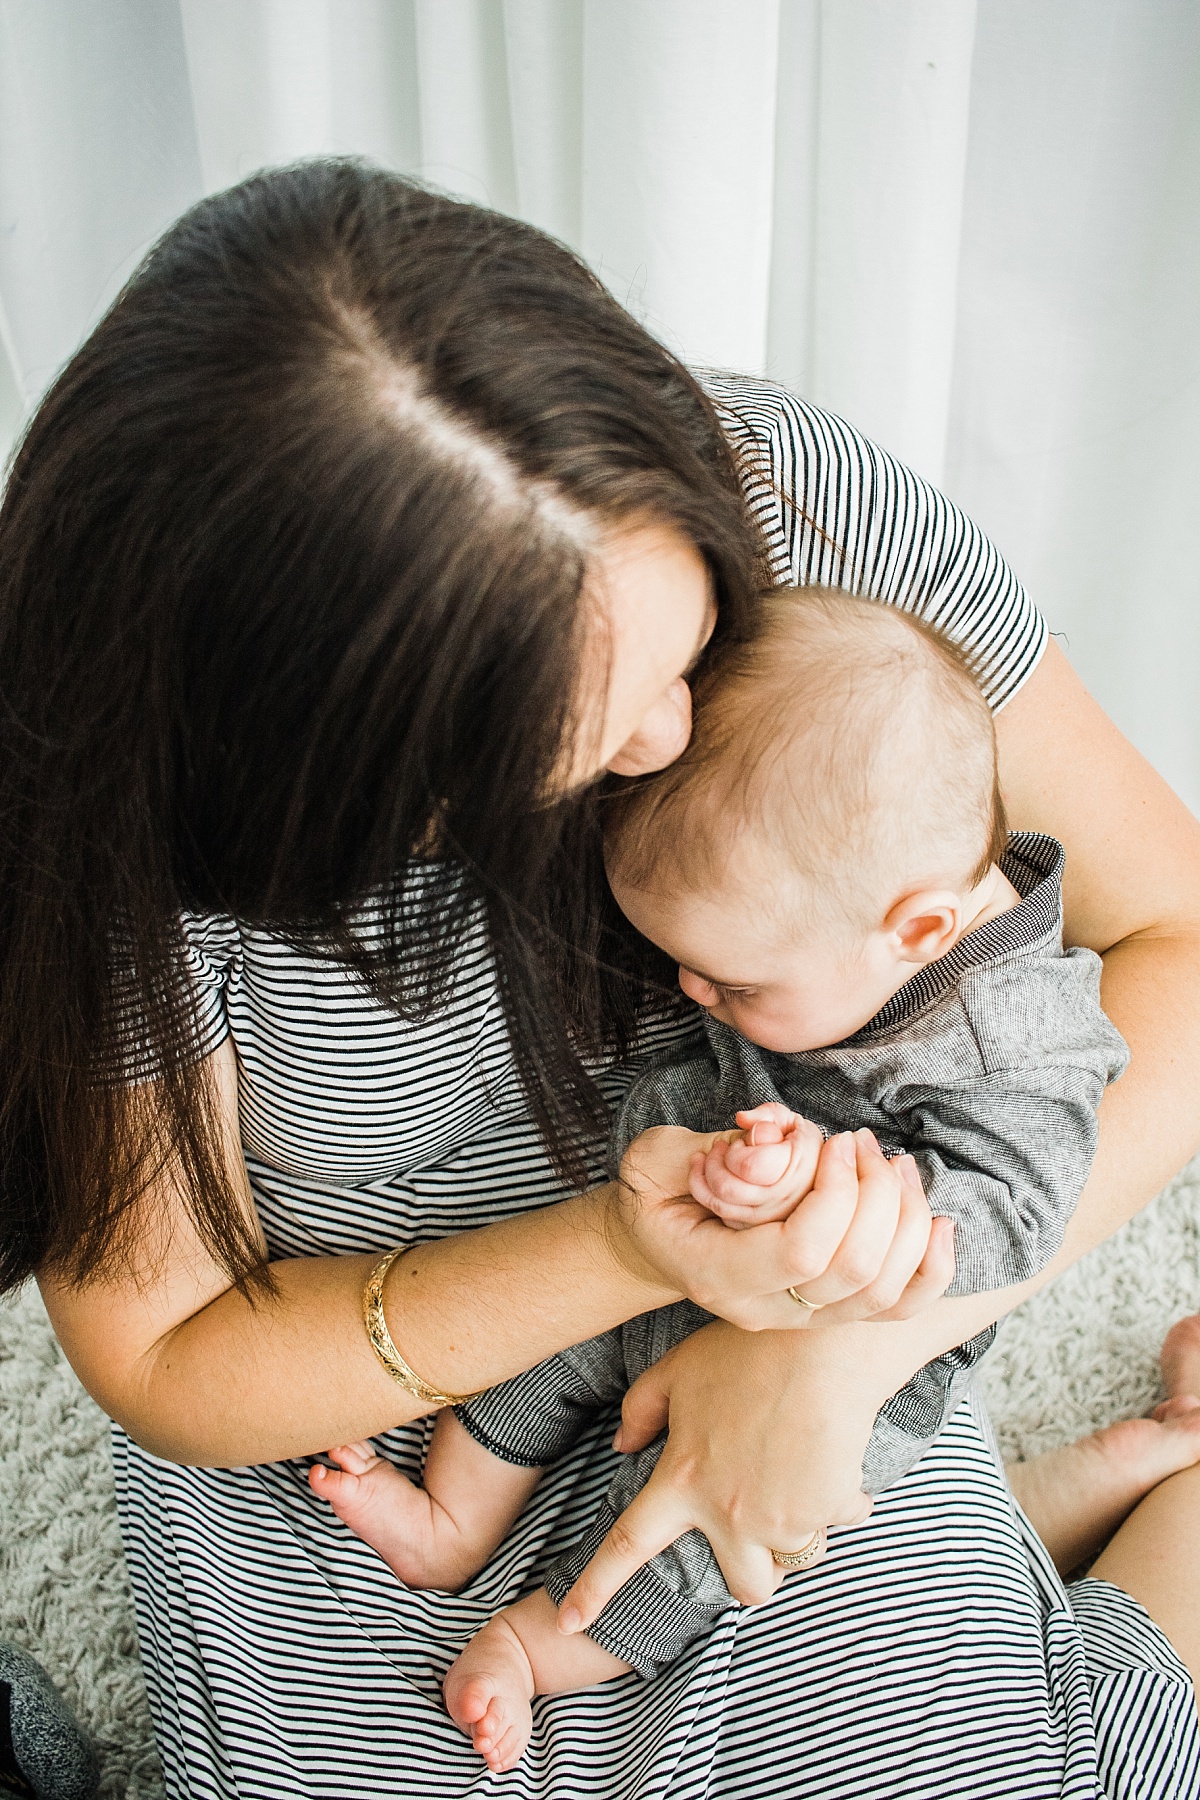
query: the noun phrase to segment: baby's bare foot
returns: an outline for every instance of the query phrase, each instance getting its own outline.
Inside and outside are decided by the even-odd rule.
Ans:
[[[532,1665],[520,1639],[501,1613],[481,1629],[448,1671],[442,1691],[452,1720],[471,1735],[476,1750],[483,1756],[490,1770],[501,1773],[514,1767],[524,1751],[532,1729],[531,1701],[535,1687]]]
[[[370,1545],[405,1584],[414,1587],[456,1588],[474,1571],[461,1565],[462,1558],[450,1524],[425,1490],[410,1481],[387,1460],[378,1456],[367,1442],[335,1447],[327,1453],[336,1466],[333,1470],[318,1463],[309,1468],[309,1485],[357,1535]]]
[[[1169,1476],[1200,1462],[1200,1314],[1178,1321],[1164,1340],[1161,1361],[1168,1397],[1149,1418],[1120,1421],[1088,1437],[1007,1469],[1013,1489],[1060,1570],[1067,1574],[1102,1548],[1145,1494]]]

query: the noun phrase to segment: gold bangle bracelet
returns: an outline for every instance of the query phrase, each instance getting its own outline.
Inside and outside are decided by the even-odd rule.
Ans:
[[[364,1287],[362,1304],[363,1320],[368,1338],[377,1357],[392,1378],[415,1397],[429,1404],[440,1408],[456,1406],[474,1398],[474,1394],[456,1395],[440,1392],[422,1380],[401,1355],[391,1337],[383,1309],[383,1287],[392,1265],[409,1247],[401,1246],[387,1253],[373,1268]]]

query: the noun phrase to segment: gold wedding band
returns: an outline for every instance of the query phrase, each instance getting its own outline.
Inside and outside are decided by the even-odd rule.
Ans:
[[[821,1310],[823,1303],[813,1303],[798,1292],[794,1286],[788,1286],[786,1292],[797,1304],[811,1312]]]
[[[823,1555],[826,1547],[827,1533],[824,1527],[815,1532],[809,1542],[801,1550],[793,1551],[771,1550],[772,1559],[777,1565],[790,1571],[809,1568],[819,1561]]]

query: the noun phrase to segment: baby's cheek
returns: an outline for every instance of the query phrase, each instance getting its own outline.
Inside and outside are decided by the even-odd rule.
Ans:
[[[737,1010],[734,1022],[736,1029],[751,1042],[771,1051],[780,1048],[781,1038],[787,1037],[785,1022],[764,1011],[751,1008]]]

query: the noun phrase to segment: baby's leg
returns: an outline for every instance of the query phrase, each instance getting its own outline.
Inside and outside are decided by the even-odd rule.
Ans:
[[[540,1470],[518,1467],[492,1455],[468,1433],[451,1411],[438,1417],[420,1487],[364,1443],[342,1446],[328,1452],[338,1468],[315,1465],[309,1471],[310,1485],[359,1537],[371,1545],[399,1578],[411,1587],[457,1589],[485,1563],[504,1537],[540,1479]]]
[[[1010,1465],[1007,1471],[1013,1490],[1061,1572],[1067,1575],[1102,1547],[1146,1494],[1168,1477],[1200,1462],[1200,1314],[1178,1321],[1164,1340],[1161,1361],[1167,1397],[1151,1417],[1120,1421],[1088,1437],[1025,1462]]]
[[[583,1634],[564,1636],[557,1629],[557,1607],[544,1588],[500,1613],[478,1632],[448,1672],[443,1689],[450,1716],[467,1732],[491,1769],[498,1772],[513,1768],[525,1749],[532,1725],[530,1702],[533,1696],[571,1691],[597,1684],[629,1672],[628,1666]]]

